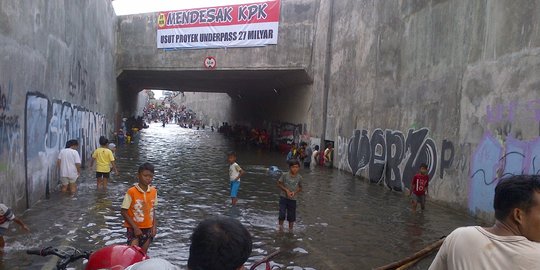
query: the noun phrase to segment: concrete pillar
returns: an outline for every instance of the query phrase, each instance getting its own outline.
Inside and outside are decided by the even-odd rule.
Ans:
[[[323,89],[322,116],[322,127],[320,148],[323,149],[325,148],[325,142],[327,126],[328,97],[330,85],[331,64],[332,60],[332,47],[333,25],[333,12],[334,0],[329,0],[328,15],[328,22],[327,33],[325,62],[324,77]]]

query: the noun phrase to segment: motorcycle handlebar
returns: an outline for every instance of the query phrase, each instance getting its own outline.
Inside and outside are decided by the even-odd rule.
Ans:
[[[248,269],[253,270],[255,270],[259,265],[266,264],[266,269],[269,269],[270,265],[270,261],[279,254],[281,253],[281,250],[278,250],[268,255],[262,259],[258,261],[257,261]]]
[[[33,255],[45,256],[52,255],[56,255],[60,257],[63,257],[58,254],[57,249],[56,249],[52,247],[44,247],[46,248],[38,249],[29,249],[25,252],[28,254]]]
[[[42,249],[30,249],[26,250],[26,253],[32,255],[36,255],[43,256],[42,253]]]
[[[66,269],[68,264],[72,262],[76,261],[82,258],[88,259],[91,253],[86,251],[82,252],[74,248],[70,247],[69,251],[65,251],[59,248],[49,246],[45,248],[39,249],[30,249],[26,250],[26,253],[32,255],[37,255],[45,257],[51,255],[57,256],[59,259],[56,264],[56,269],[62,270]]]

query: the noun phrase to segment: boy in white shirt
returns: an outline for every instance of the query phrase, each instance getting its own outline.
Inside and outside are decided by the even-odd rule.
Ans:
[[[69,185],[69,190],[72,194],[76,192],[76,179],[80,176],[81,168],[81,159],[76,149],[77,149],[79,145],[77,140],[69,140],[66,144],[66,148],[62,149],[59,154],[57,161],[57,165],[60,171],[60,178],[62,185],[61,192],[67,192]]]
[[[231,191],[230,195],[231,197],[232,205],[236,205],[238,199],[237,198],[237,194],[239,189],[240,183],[240,179],[244,174],[245,173],[242,169],[236,162],[236,153],[232,152],[228,154],[228,161],[230,165],[229,167],[229,171],[230,187]]]

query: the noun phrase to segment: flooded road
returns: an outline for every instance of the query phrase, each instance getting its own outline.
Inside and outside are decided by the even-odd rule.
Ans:
[[[134,183],[138,165],[147,161],[153,163],[156,168],[154,183],[158,190],[159,204],[157,211],[158,235],[149,250],[149,256],[164,258],[184,269],[187,263],[191,232],[198,222],[212,215],[227,215],[239,219],[252,234],[254,245],[252,256],[248,262],[252,262],[278,249],[285,251],[275,258],[275,263],[287,269],[369,269],[387,264],[410,255],[445,235],[458,226],[477,224],[476,220],[464,214],[428,202],[426,212],[411,214],[407,198],[402,193],[392,192],[346,173],[322,168],[300,170],[304,178],[303,191],[299,196],[297,213],[298,219],[293,233],[278,233],[277,228],[278,204],[279,193],[275,182],[279,176],[268,174],[268,167],[274,165],[286,171],[285,157],[276,152],[268,152],[253,148],[237,147],[221,134],[203,130],[185,129],[173,124],[163,127],[159,124],[153,124],[147,129],[143,130],[139,144],[118,147],[117,157],[120,174],[113,176],[107,191],[96,191],[94,173],[87,168],[80,179],[78,195],[70,196],[54,192],[49,200],[43,200],[20,216],[31,227],[32,233],[26,234],[14,229],[16,224],[10,226],[11,231],[6,238],[6,249],[0,269],[51,269],[49,258],[25,255],[24,250],[32,247],[66,245],[85,250],[94,250],[106,245],[125,242],[120,206],[126,189]],[[228,172],[226,153],[232,150],[237,152],[238,162],[246,172],[240,188],[238,206],[230,206]],[[424,261],[415,269],[425,269],[430,261]],[[80,263],[76,268],[83,269]]]

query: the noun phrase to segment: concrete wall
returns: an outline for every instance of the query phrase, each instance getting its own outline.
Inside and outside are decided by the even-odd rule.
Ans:
[[[144,116],[144,110],[146,107],[148,103],[150,98],[145,89],[144,91],[140,91],[137,96],[137,100],[136,105],[137,105],[136,114],[134,115],[135,117]],[[126,116],[130,116],[132,115],[128,115]]]
[[[193,70],[204,70],[203,61],[207,55],[213,56],[218,60],[220,70],[235,69],[264,69],[269,68],[276,69],[283,68],[306,67],[311,62],[311,53],[313,29],[312,21],[315,14],[313,0],[298,0],[290,1],[286,0],[282,2],[278,44],[274,46],[247,48],[212,49],[202,50],[158,50],[156,45],[157,25],[157,13],[123,16],[119,20],[119,34],[118,69],[131,69],[182,70],[186,69]]]
[[[81,142],[80,153],[87,158],[95,147],[100,135],[107,134],[116,110],[116,86],[114,69],[115,65],[116,31],[115,16],[110,1],[75,1],[43,0],[27,1],[5,0],[0,2],[0,105],[0,194],[1,201],[18,209],[26,207],[44,197],[49,190],[55,188],[58,180],[55,163],[59,149],[63,148],[67,140],[75,138]]]
[[[263,122],[283,122],[304,125],[306,124],[306,120],[309,115],[311,91],[311,86],[298,86],[296,87],[290,87],[278,90],[279,91],[263,94],[257,94],[239,97],[233,95],[233,117],[236,122],[241,122],[254,127],[263,128]]]
[[[323,108],[325,100],[324,91],[328,90],[327,124],[323,125],[319,111],[312,108],[310,122],[313,134],[321,134],[328,139],[336,141],[335,166],[397,190],[407,188],[420,162],[427,162],[430,166],[431,183],[430,188],[433,198],[467,209],[472,213],[487,218],[491,218],[493,190],[499,176],[521,173],[540,173],[540,79],[537,75],[540,71],[540,1],[443,0],[365,1],[321,1],[317,18],[313,70],[314,76],[312,107]],[[326,67],[329,71],[327,81],[316,78],[324,78]]]
[[[230,96],[224,93],[209,93],[187,92],[183,92],[173,99],[179,106],[183,105],[192,110],[197,114],[197,119],[201,120],[208,128],[213,125],[216,129],[224,122],[229,122],[233,121],[232,110],[232,100]]]

